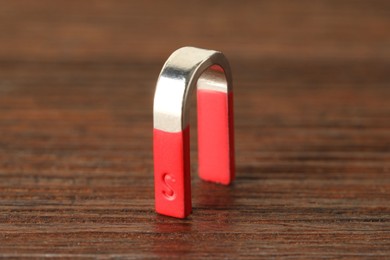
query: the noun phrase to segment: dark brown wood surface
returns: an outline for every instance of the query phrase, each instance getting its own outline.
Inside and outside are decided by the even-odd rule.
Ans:
[[[390,258],[390,1],[362,1],[301,1],[35,1],[0,1],[0,257],[125,258],[224,258],[231,259],[280,258]],[[153,210],[152,105],[156,78],[165,60],[173,50],[186,45],[222,50],[229,59],[233,70],[235,94],[237,179],[233,186],[224,187],[202,182],[197,177],[195,127],[192,132],[192,163],[193,213],[186,221],[157,215]]]

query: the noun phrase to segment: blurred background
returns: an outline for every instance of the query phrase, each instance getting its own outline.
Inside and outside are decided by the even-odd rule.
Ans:
[[[6,256],[35,252],[38,258],[49,252],[67,255],[69,248],[73,253],[120,252],[134,256],[168,256],[176,252],[201,257],[198,248],[227,257],[240,256],[254,257],[259,252],[276,256],[290,253],[296,256],[304,252],[327,254],[335,250],[342,255],[345,250],[359,254],[388,252],[388,228],[390,181],[390,0],[358,0],[148,1],[115,1],[1,0],[0,5],[0,221],[0,251]],[[237,181],[234,187],[227,190],[201,183],[196,175],[197,164],[192,164],[194,217],[184,222],[157,217],[153,210],[152,107],[156,79],[163,64],[173,51],[182,46],[193,46],[222,51],[231,63],[234,81],[236,129]],[[159,234],[173,231],[171,248],[167,248]],[[369,248],[353,241],[364,241],[376,247]],[[192,151],[196,151],[196,135],[192,135]],[[335,249],[335,244],[343,244],[346,240],[353,242]],[[222,238],[214,234],[231,232]],[[289,247],[301,241],[301,248]]]
[[[389,58],[389,35],[387,31],[389,22],[389,2],[377,0],[369,1],[350,0],[340,1],[289,1],[285,0],[267,1],[243,1],[239,3],[232,1],[118,1],[111,2],[103,1],[39,1],[35,2],[18,0],[10,2],[6,1],[2,2],[1,15],[1,59],[7,60],[54,62],[88,61],[125,62],[148,62],[163,59],[173,50],[184,45],[204,46],[213,49],[220,49],[228,53],[232,61],[241,60],[260,61],[265,58],[300,59],[356,59]]]
[[[135,1],[1,1],[0,18],[0,83],[2,116],[3,146],[14,147],[17,142],[31,141],[32,133],[48,138],[52,142],[39,143],[40,147],[45,147],[56,140],[56,132],[45,133],[35,127],[40,124],[70,122],[69,130],[75,133],[65,137],[72,139],[80,135],[91,138],[98,133],[85,132],[98,122],[108,125],[133,123],[135,129],[149,129],[151,125],[152,100],[157,76],[167,57],[177,48],[188,45],[223,51],[229,59],[233,70],[236,95],[237,123],[256,122],[252,135],[245,135],[239,129],[237,133],[257,141],[264,137],[265,146],[271,139],[261,134],[261,126],[299,125],[330,126],[342,125],[351,126],[361,126],[369,122],[387,123],[389,110],[390,50],[390,2],[381,0],[365,1],[354,0],[334,1],[289,1],[285,0],[267,1]],[[33,128],[24,129],[23,140],[15,132],[15,122],[36,124]],[[109,136],[99,138],[99,143],[107,139],[112,143]],[[128,139],[140,137],[136,134]],[[62,145],[72,145],[72,141]]]

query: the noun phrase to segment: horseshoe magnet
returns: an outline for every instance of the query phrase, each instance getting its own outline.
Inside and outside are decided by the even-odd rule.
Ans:
[[[184,47],[177,50],[168,58],[161,71],[157,82],[154,100],[153,122],[154,126],[153,138],[155,197],[155,208],[158,213],[179,218],[186,218],[192,212],[189,140],[190,135],[189,118],[190,99],[196,86],[197,89],[198,137],[199,177],[204,180],[226,185],[230,184],[234,178],[234,153],[233,108],[232,80],[230,67],[228,61],[221,52],[191,47]]]

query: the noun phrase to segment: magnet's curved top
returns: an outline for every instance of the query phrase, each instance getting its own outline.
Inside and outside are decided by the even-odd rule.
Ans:
[[[189,124],[189,98],[197,85],[199,89],[217,91],[226,93],[232,91],[232,79],[230,67],[228,62],[224,55],[220,52],[192,47],[184,47],[175,51],[168,59],[161,70],[157,83],[154,101],[154,128],[168,132],[180,132]]]

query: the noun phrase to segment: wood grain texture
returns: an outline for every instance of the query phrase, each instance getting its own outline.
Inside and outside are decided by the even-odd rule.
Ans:
[[[0,1],[0,257],[71,258],[225,258],[229,259],[282,258],[390,258],[390,1],[324,1],[131,1]],[[233,68],[235,93],[237,180],[230,188],[201,182],[196,175],[196,135],[192,136],[192,163],[193,214],[185,221],[156,215],[153,208],[152,105],[155,82],[164,61],[173,50],[186,44],[224,51]]]

